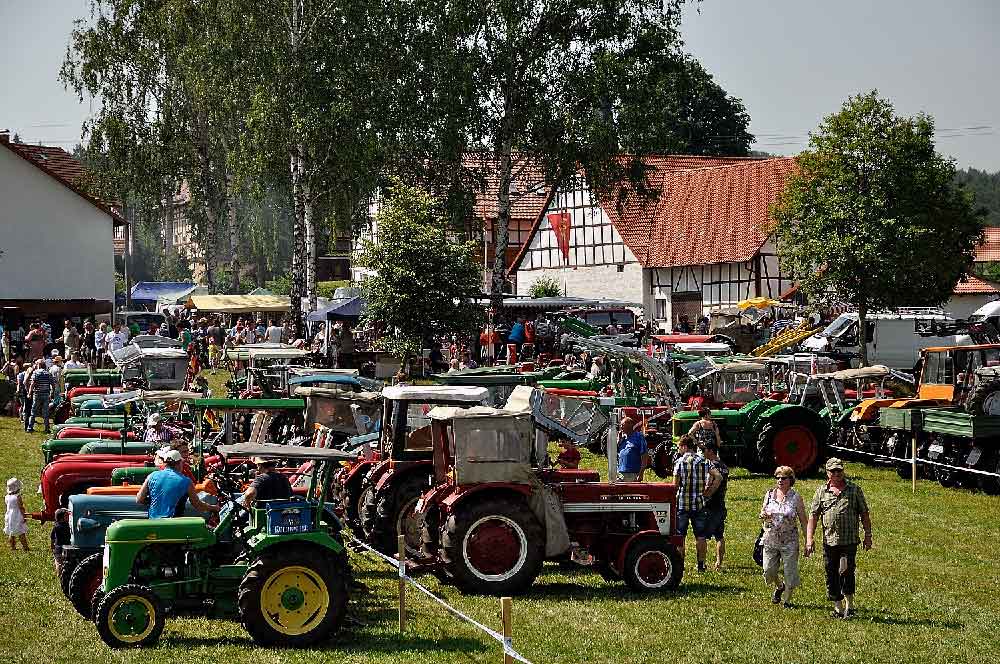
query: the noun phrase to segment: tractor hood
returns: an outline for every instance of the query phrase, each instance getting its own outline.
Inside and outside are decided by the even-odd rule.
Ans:
[[[136,543],[140,542],[159,543],[208,543],[214,540],[214,534],[208,528],[204,519],[199,517],[180,517],[165,519],[139,519],[118,521],[108,528],[106,538],[107,543]]]

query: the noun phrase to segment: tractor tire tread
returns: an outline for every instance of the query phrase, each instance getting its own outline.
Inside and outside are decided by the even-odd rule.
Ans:
[[[91,587],[94,575],[101,576],[103,572],[103,553],[96,553],[82,559],[74,568],[69,578],[68,589],[68,597],[77,613],[88,620],[92,619],[92,605],[93,593],[86,590]]]
[[[373,490],[369,493],[364,509],[363,526],[367,537],[374,548],[387,555],[391,555],[397,552],[397,524],[398,512],[412,499],[421,495],[428,484],[426,475],[421,474],[407,477],[396,483],[387,490],[377,492]]]

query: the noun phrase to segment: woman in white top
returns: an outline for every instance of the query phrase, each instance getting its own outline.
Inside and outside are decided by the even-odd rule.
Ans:
[[[808,523],[803,499],[793,488],[795,477],[793,469],[787,466],[779,466],[775,471],[775,487],[765,494],[761,510],[760,517],[764,525],[763,546],[763,567],[766,584],[773,585],[772,604],[782,603],[787,609],[791,607],[790,599],[793,591],[800,583],[798,563],[800,528],[803,534]],[[783,579],[779,579],[779,572],[783,566]]]

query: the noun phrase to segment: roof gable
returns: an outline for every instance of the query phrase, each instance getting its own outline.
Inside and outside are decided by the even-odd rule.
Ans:
[[[87,171],[82,164],[63,149],[56,147],[18,143],[12,143],[6,135],[0,138],[1,145],[48,175],[111,217],[116,224],[126,224],[125,219],[111,208],[109,204],[85,192],[82,184],[87,175]]]

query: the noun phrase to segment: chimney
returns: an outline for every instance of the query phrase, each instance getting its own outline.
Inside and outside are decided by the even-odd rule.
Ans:
[[[10,129],[5,129],[0,131],[0,143],[5,144],[10,144]]]

